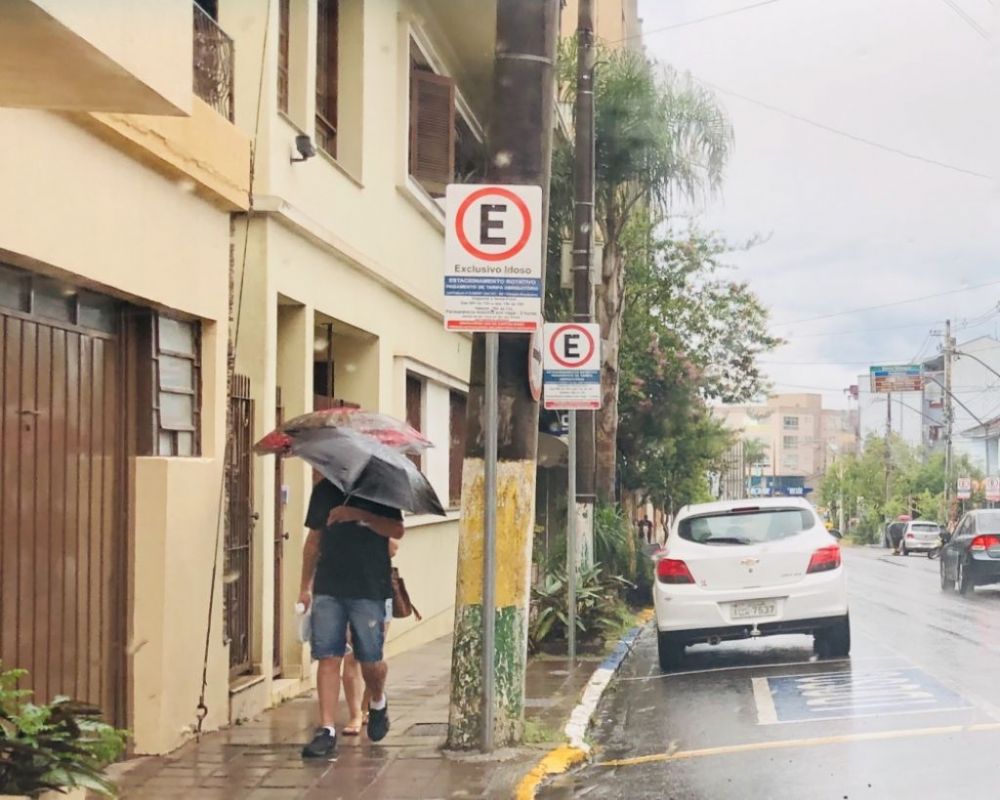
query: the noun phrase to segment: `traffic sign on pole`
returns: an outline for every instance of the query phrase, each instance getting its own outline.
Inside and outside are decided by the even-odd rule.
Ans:
[[[595,410],[601,407],[601,386],[600,375],[601,353],[600,325],[593,323],[546,323],[545,327],[544,366],[544,408],[552,410]]]
[[[962,500],[971,498],[972,484],[971,477],[959,477],[957,480],[957,491],[956,498]]]
[[[990,476],[985,478],[985,498],[987,501],[994,502],[1000,501],[1000,477],[994,476]]]
[[[540,186],[449,184],[446,191],[446,209],[444,299],[445,326],[448,330],[468,332],[510,332],[529,333],[538,329],[542,305],[543,250],[542,193]]]

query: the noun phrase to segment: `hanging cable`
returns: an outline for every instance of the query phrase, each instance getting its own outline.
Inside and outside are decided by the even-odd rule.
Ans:
[[[211,576],[200,694],[196,710],[196,738],[200,740],[208,713],[206,699],[208,680],[207,675],[218,572],[221,537],[225,522],[225,509],[226,493],[233,442],[231,433],[229,399],[232,395],[236,356],[239,338],[251,220],[254,214],[254,188],[256,153],[258,145],[268,37],[271,15],[271,0],[267,1],[267,15],[262,44],[260,73],[256,103],[254,133],[250,146],[248,173],[248,205],[239,279],[239,288],[233,303],[233,278],[230,279],[230,323],[232,330],[227,356],[226,373],[226,438],[224,448],[212,568]]]

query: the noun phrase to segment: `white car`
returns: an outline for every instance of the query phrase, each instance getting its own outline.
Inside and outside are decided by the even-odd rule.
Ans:
[[[814,635],[816,652],[823,658],[847,658],[851,642],[846,584],[838,541],[825,528],[811,505],[801,498],[764,498],[691,505],[680,509],[662,550],[656,554],[656,580],[653,589],[661,667],[666,671],[680,667],[687,645],[795,632]]]
[[[941,528],[937,523],[923,520],[909,521],[903,532],[900,544],[900,552],[907,556],[912,552],[928,552],[941,547]]]

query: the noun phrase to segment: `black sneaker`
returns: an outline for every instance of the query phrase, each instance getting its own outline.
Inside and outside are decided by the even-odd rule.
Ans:
[[[386,706],[380,710],[369,708],[369,717],[367,727],[367,734],[370,741],[375,742],[381,741],[388,734],[390,727],[390,723],[388,715],[388,705],[386,702]]]
[[[302,757],[307,759],[312,758],[330,758],[335,755],[337,739],[335,734],[331,734],[327,728],[322,727],[317,729],[312,741],[305,746],[302,751]]]

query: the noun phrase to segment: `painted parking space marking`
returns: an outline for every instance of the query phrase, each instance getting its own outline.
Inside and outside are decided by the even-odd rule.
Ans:
[[[851,718],[937,711],[955,711],[968,709],[972,707],[962,696],[944,686],[919,668],[903,668],[859,671],[843,670],[820,673],[754,678],[752,683],[759,724],[769,724]]]

